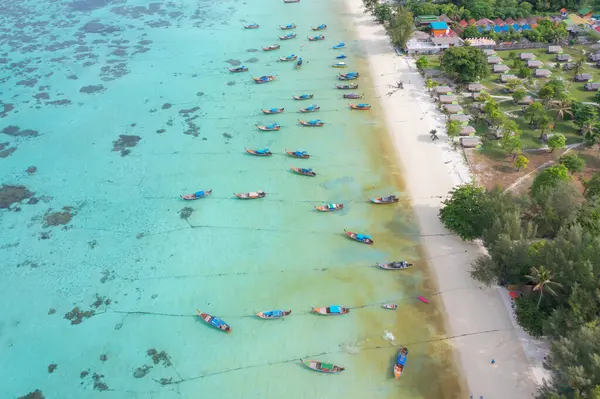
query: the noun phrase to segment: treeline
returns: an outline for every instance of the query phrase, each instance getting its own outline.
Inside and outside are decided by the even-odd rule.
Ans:
[[[414,31],[414,15],[409,9],[400,5],[385,2],[381,3],[377,0],[362,0],[365,12],[373,16],[376,21],[384,25],[394,45],[400,48],[404,48]]]
[[[487,285],[498,284],[530,287],[530,292],[516,300],[516,314],[519,324],[533,336],[546,336],[551,346],[546,366],[554,373],[551,385],[541,388],[538,398],[549,399],[600,398],[600,173],[595,174],[580,187],[574,180],[572,173],[583,169],[584,160],[574,153],[561,157],[559,163],[544,170],[534,180],[529,196],[515,196],[497,189],[489,191],[471,184],[460,186],[451,192],[439,215],[445,226],[466,240],[481,239],[488,253],[479,257],[473,264],[471,274],[473,278]]]

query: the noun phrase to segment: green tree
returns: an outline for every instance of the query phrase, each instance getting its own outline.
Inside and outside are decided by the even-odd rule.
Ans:
[[[491,73],[487,63],[487,58],[479,48],[468,46],[461,46],[459,47],[451,47],[444,52],[441,58],[441,67],[443,71],[463,82],[468,82],[477,81],[488,76]]]
[[[416,61],[416,67],[420,70],[422,70],[428,67],[429,63],[429,62],[427,58],[428,57],[422,56]]]
[[[565,115],[569,115],[569,116],[573,117],[572,106],[573,102],[571,99],[565,98],[564,99],[554,100],[550,102],[550,109],[557,111],[556,119],[560,120],[564,119]]]
[[[520,154],[514,159],[513,164],[517,169],[517,171],[520,171],[522,169],[526,169],[528,165],[529,161],[529,159],[524,156],[525,155]]]
[[[568,154],[561,156],[560,161],[561,164],[567,167],[567,168],[571,173],[575,173],[583,171],[585,167],[585,160],[577,155],[575,154]]]
[[[531,211],[537,226],[537,230],[539,235],[550,238],[555,237],[558,233],[560,229],[571,225],[577,220],[580,204],[584,201],[579,188],[570,181],[559,181],[554,185],[542,187],[534,199],[535,205]],[[540,256],[539,261],[544,261]]]
[[[518,79],[510,79],[504,84],[511,93],[518,89],[521,85],[521,81]]]
[[[584,181],[584,193],[586,197],[590,198],[596,196],[600,196],[600,172],[597,172],[593,174],[591,179]]]
[[[566,146],[566,137],[562,134],[553,134],[548,140],[548,145],[551,150],[551,154],[555,149],[561,148],[565,148]]]
[[[548,270],[543,266],[536,267],[531,267],[531,275],[524,275],[528,280],[534,284],[533,291],[539,292],[539,299],[537,303],[537,308],[539,308],[544,292],[546,292],[554,296],[558,295],[554,289],[563,287],[560,283],[553,281],[554,275]]]
[[[538,337],[543,335],[543,329],[544,323],[548,316],[547,313],[542,312],[537,309],[535,302],[528,298],[518,298],[516,301],[515,315],[518,323],[526,332],[533,336]]]
[[[538,97],[542,98],[546,104],[547,103],[556,95],[554,94],[556,94],[553,86],[546,84],[538,91]]]
[[[410,38],[414,30],[413,14],[407,9],[401,6],[397,10],[395,17],[391,21],[388,28],[388,32],[394,45],[405,49],[407,42]]]
[[[386,2],[382,3],[377,2],[374,7],[373,14],[377,22],[382,23],[387,23],[391,21],[393,17],[392,6]]]
[[[577,221],[582,227],[585,231],[597,237],[600,236],[600,196],[594,196],[587,199],[578,210]]]
[[[489,208],[485,189],[472,184],[465,184],[453,189],[450,193],[450,197],[443,202],[443,206],[438,215],[446,228],[456,233],[464,240],[472,240],[481,236],[488,220],[489,216]]]
[[[512,96],[512,97],[515,103],[517,103],[517,104],[527,96],[527,92],[523,89],[519,89],[515,91],[514,92]]]
[[[546,115],[546,111],[542,103],[534,102],[528,106],[525,110],[524,116],[529,119],[529,125],[532,126],[542,117]]]
[[[432,79],[428,78],[425,83],[426,83],[426,88],[430,91],[434,88],[440,85],[439,84],[437,81],[436,81]]]
[[[598,117],[597,107],[579,102],[574,102],[572,105],[572,111],[574,116],[575,124],[579,127],[581,131],[584,125],[593,126]]]
[[[573,66],[573,70],[572,68],[573,75],[581,74],[583,72],[585,65],[585,60],[583,59],[579,59],[581,60],[576,61],[574,65]]]
[[[365,13],[369,13],[373,14],[375,6],[378,2],[377,0],[362,0],[363,4],[363,5],[365,8]]]
[[[539,192],[545,187],[551,187],[556,186],[559,182],[564,181],[569,181],[570,179],[567,168],[563,165],[559,165],[561,164],[549,167],[544,170],[539,174],[535,178],[531,187],[531,191],[533,198],[538,197]]]
[[[597,91],[592,98],[592,101],[598,104],[600,104],[600,91]]]
[[[520,78],[526,79],[532,76],[532,72],[531,69],[526,66],[523,66],[518,69],[517,74]]]
[[[446,123],[446,130],[448,137],[453,138],[459,136],[461,130],[461,126],[462,126],[461,122],[454,120],[448,120]]]

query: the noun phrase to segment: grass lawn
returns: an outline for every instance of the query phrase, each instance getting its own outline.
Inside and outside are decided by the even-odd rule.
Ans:
[[[426,69],[440,69],[440,55],[427,55],[423,56],[428,60],[428,65]]]

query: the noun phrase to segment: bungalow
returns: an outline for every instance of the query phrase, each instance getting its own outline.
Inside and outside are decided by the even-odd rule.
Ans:
[[[532,97],[530,96],[525,96],[524,98],[518,101],[518,104],[521,105],[529,105],[533,103],[534,101]]]
[[[481,144],[481,140],[479,137],[475,136],[473,137],[462,137],[460,138],[460,142],[463,148],[474,148]]]
[[[543,66],[543,62],[542,62],[538,60],[528,60],[527,65],[530,68],[538,68]]]
[[[600,53],[589,54],[588,59],[589,61],[596,62],[600,61]]]
[[[532,53],[520,53],[520,59],[523,60],[531,60],[535,59],[535,55]]]
[[[547,77],[551,76],[551,71],[547,69],[536,69],[534,73],[534,76],[537,77]]]
[[[506,23],[504,24],[511,25],[512,25],[516,22],[510,17],[508,18],[504,21]]]
[[[489,57],[490,56],[494,56],[496,55],[496,51],[493,49],[484,49],[482,50],[485,55]]]
[[[505,75],[501,75],[500,80],[503,83],[505,83],[512,80],[517,79],[518,79],[516,75],[510,74],[503,74]]]
[[[457,97],[455,95],[449,94],[447,95],[441,95],[440,94],[439,99],[442,104],[451,104],[456,101],[457,101]]]
[[[471,92],[480,92],[486,87],[482,84],[478,83],[470,83],[468,86],[468,91]]]
[[[498,56],[490,56],[487,58],[488,64],[498,64],[503,60]]]
[[[556,61],[559,62],[568,62],[572,61],[572,57],[568,54],[558,54],[556,57]]]
[[[437,22],[431,22],[429,26],[430,26],[431,31],[432,35],[437,37],[440,36],[444,36],[449,34],[450,30],[447,23],[445,22],[439,21],[435,21]]]
[[[441,14],[439,17],[439,21],[444,22],[448,24],[454,23],[455,21],[450,18],[445,14]]]
[[[588,91],[598,91],[600,88],[600,83],[587,83],[584,85],[584,89]]]
[[[447,113],[452,114],[456,114],[463,111],[463,109],[460,105],[454,104],[445,104],[444,103],[443,108]]]
[[[582,17],[591,17],[592,13],[592,9],[588,7],[584,7],[578,11],[578,14]]]
[[[555,54],[562,53],[563,50],[562,47],[558,46],[549,46],[548,49],[548,53],[551,54]]]
[[[468,26],[468,22],[463,19],[464,20],[462,20],[457,24],[462,28],[466,28]]]
[[[584,74],[579,74],[575,75],[574,80],[577,82],[590,82],[588,81],[592,80],[592,75],[587,73],[582,73]]]
[[[434,46],[440,50],[455,46],[460,46],[463,44],[463,40],[455,34],[450,34],[452,35],[437,37],[432,37],[431,40]]]
[[[449,119],[454,121],[455,120],[461,122],[467,122],[471,120],[471,116],[470,115],[460,114],[452,114],[454,115],[450,115]]]
[[[467,38],[466,37],[465,42],[472,46],[476,47],[491,46],[495,46],[496,42],[492,39],[488,38]],[[484,54],[489,56],[490,55],[496,55],[495,51],[486,53],[484,49]]]
[[[440,19],[436,16],[432,15],[421,15],[423,16],[419,16],[415,17],[415,25],[420,26],[427,26],[431,24],[433,22],[438,22],[439,20]]]
[[[567,18],[568,14],[568,10],[565,8],[561,8],[560,10],[560,14],[561,18]]]
[[[443,94],[447,94],[452,92],[452,89],[448,86],[437,86],[435,89],[435,91],[438,95]]]
[[[503,73],[509,71],[510,68],[506,65],[502,64],[497,64],[493,66],[493,72],[496,73]]]
[[[477,131],[471,126],[465,126],[463,127],[462,127],[460,132],[459,135],[462,136],[469,136],[475,133]]]

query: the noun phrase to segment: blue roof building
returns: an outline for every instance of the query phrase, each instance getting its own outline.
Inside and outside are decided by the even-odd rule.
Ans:
[[[436,22],[432,22],[430,25],[431,29],[434,30],[447,30],[448,28],[448,26],[446,22],[443,22],[440,21]]]

